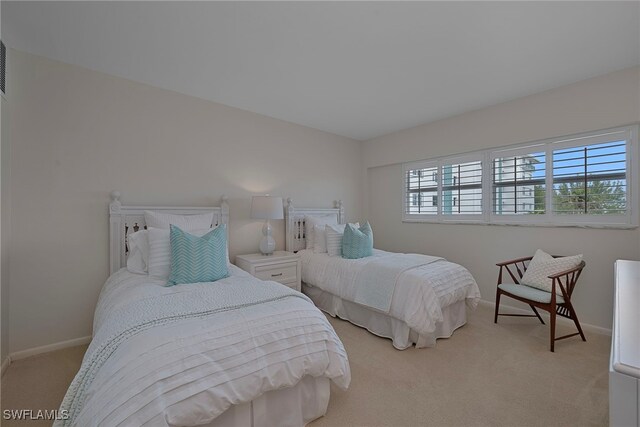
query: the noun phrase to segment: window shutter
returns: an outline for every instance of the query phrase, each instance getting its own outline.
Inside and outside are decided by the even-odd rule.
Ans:
[[[545,179],[546,165],[544,152],[535,152],[509,155],[508,152],[501,152],[499,157],[494,158],[492,164],[492,196],[493,200],[492,207],[493,214],[498,215],[544,214],[546,210],[546,190]]]
[[[462,163],[444,163],[441,168],[442,180],[441,198],[442,204],[442,215],[448,215],[471,214],[482,214],[482,164],[481,160]]]
[[[405,215],[437,215],[437,203],[433,204],[433,200],[437,201],[438,181],[437,183],[438,170],[436,165],[413,165],[405,170],[405,202],[404,211]]]
[[[627,144],[625,139],[553,150],[553,209],[555,214],[624,215],[627,210]]]

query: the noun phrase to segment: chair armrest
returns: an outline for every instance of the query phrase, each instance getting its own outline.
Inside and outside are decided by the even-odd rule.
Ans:
[[[502,262],[496,263],[496,266],[502,267],[507,265],[514,264],[519,262],[528,261],[532,259],[534,257],[523,257],[525,258],[520,258]]]
[[[571,269],[560,272],[553,275],[547,277],[553,280],[561,277],[566,276],[575,272],[577,272],[583,269],[586,265],[585,261],[581,261],[581,263],[577,266]]]

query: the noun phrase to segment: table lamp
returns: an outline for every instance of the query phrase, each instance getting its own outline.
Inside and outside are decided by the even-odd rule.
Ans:
[[[272,229],[269,220],[274,219],[284,219],[283,199],[280,197],[274,197],[267,195],[263,196],[253,196],[251,206],[251,219],[264,219],[265,221],[262,231],[263,237],[260,242],[260,250],[263,255],[270,255],[274,252],[275,246],[275,241],[272,236]]]

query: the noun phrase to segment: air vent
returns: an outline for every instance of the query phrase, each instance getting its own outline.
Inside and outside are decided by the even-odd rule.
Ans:
[[[6,94],[6,48],[3,42],[0,40],[0,90],[2,94]]]

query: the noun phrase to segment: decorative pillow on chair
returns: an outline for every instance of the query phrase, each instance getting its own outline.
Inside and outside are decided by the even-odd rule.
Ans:
[[[368,222],[367,222],[358,228],[351,224],[347,224],[342,240],[342,254],[343,258],[351,259],[355,259],[367,257],[373,255],[373,232]]]
[[[347,224],[336,224],[334,225],[326,225],[325,229],[326,251],[329,256],[342,256],[342,243],[343,235]],[[359,226],[359,222],[354,224],[350,224],[358,228]]]
[[[226,226],[223,224],[201,237],[184,232],[178,226],[170,225],[171,263],[170,274],[167,284],[169,286],[180,284],[212,282],[229,276],[226,257],[226,247],[227,243],[226,232]]]
[[[583,254],[572,256],[554,258],[550,255],[539,249],[538,249],[529,264],[526,271],[521,280],[521,284],[540,289],[547,292],[551,292],[552,288],[552,280],[547,277],[553,275],[576,267],[582,262]],[[563,296],[561,289],[557,286],[555,294]]]
[[[144,213],[146,226],[161,229],[169,229],[171,225],[176,225],[181,229],[187,231],[210,229],[213,221],[213,212],[203,214],[187,215],[180,215],[154,211],[145,211]]]

